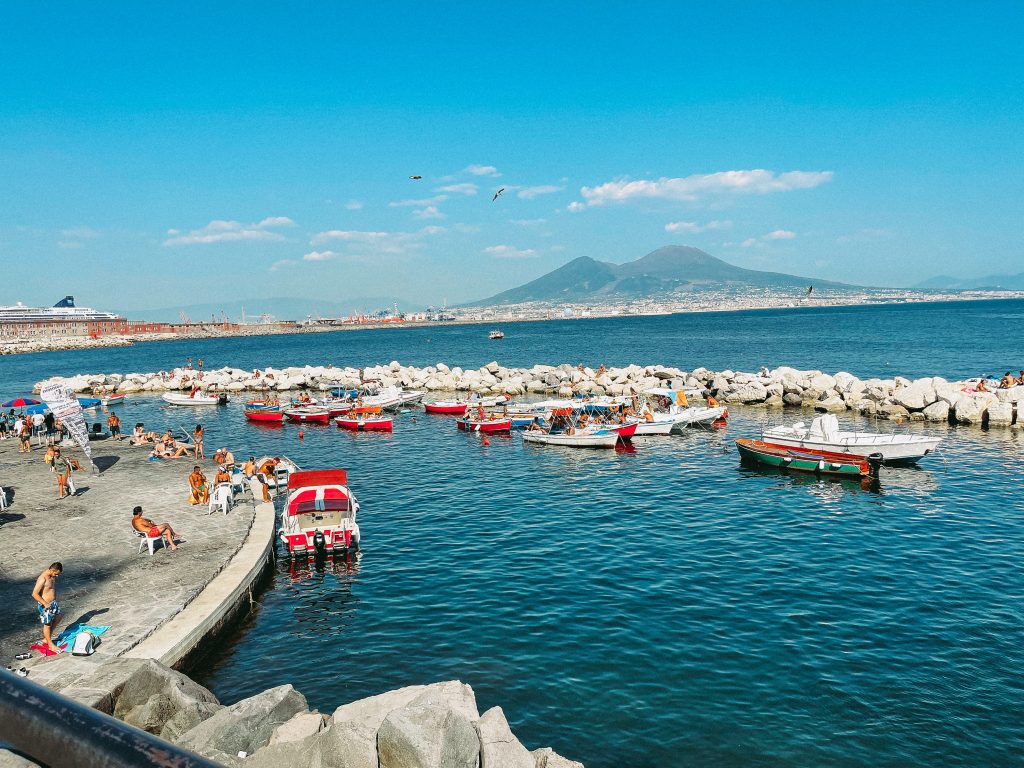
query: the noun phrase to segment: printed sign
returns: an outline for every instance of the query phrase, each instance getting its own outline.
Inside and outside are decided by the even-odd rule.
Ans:
[[[83,413],[83,409],[74,392],[64,384],[57,382],[50,382],[41,386],[40,397],[54,415],[64,426],[82,449],[91,463],[92,452],[88,434],[88,428]]]

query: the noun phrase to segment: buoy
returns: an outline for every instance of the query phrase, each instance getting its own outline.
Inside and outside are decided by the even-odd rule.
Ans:
[[[304,438],[304,432],[300,430],[298,433],[298,438],[301,440],[305,439]]]
[[[483,441],[483,445],[488,446],[490,445],[490,442],[488,438],[486,437],[484,437],[482,443]]]

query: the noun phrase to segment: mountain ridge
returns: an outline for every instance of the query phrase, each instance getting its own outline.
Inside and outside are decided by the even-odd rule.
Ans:
[[[664,297],[718,288],[760,287],[769,288],[804,289],[811,285],[830,288],[852,290],[859,286],[780,273],[747,269],[730,264],[699,249],[687,246],[670,245],[655,250],[631,262],[619,265],[581,256],[532,281],[462,306],[486,306],[535,302],[575,302],[608,298],[637,299]]]

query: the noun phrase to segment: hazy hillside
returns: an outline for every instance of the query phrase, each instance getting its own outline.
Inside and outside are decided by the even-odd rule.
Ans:
[[[780,273],[753,270],[737,267],[695,248],[683,246],[664,246],[635,261],[620,265],[597,261],[589,257],[580,257],[543,276],[523,285],[473,303],[468,306],[484,306],[538,301],[543,302],[565,302],[594,301],[602,299],[643,299],[701,290],[750,287],[804,290],[808,285],[851,290],[854,286]]]
[[[917,290],[981,290],[985,289],[1002,290],[1024,290],[1024,273],[1010,275],[992,275],[979,278],[964,279],[943,275],[930,278],[913,286]]]

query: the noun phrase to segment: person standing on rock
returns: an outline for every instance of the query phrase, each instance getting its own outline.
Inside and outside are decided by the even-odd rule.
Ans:
[[[51,564],[37,579],[32,595],[37,604],[37,611],[42,626],[43,642],[53,653],[61,653],[61,649],[56,646],[52,639],[52,632],[59,622],[61,613],[56,597],[56,578],[62,574],[63,566],[59,561]]]
[[[44,423],[47,442],[47,445],[54,445],[56,432],[55,425],[56,421],[52,411],[47,410],[44,416]]]
[[[204,429],[201,424],[197,424],[194,431],[195,454],[197,459],[205,458],[204,445]]]
[[[54,447],[53,468],[56,474],[58,486],[58,499],[66,498],[69,494],[69,481],[73,465],[71,461],[66,457],[62,455],[59,447]]]
[[[107,420],[107,425],[113,440],[122,440],[120,430],[121,423],[119,418],[115,412],[111,411]]]

